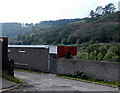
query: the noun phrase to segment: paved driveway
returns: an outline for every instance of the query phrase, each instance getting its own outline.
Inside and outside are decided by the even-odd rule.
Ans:
[[[94,91],[94,92],[95,93],[100,93],[97,91],[105,91],[105,93],[119,93],[117,92],[112,92],[114,91],[118,91],[118,89],[117,88],[107,87],[109,86],[96,85],[92,83],[81,82],[79,81],[72,80],[66,79],[55,77],[55,75],[51,74],[38,74],[34,73],[24,72],[15,71],[15,76],[20,79],[24,81],[25,83],[22,87],[22,88],[15,90],[13,91]],[[93,92],[85,92],[86,93],[93,93]],[[81,93],[85,93],[83,92],[78,92]],[[102,93],[104,92],[99,92]]]

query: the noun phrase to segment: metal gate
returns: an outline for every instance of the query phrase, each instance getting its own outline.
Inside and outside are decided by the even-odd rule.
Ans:
[[[57,59],[56,54],[50,54],[49,61],[49,72],[52,73],[56,73],[56,63]]]

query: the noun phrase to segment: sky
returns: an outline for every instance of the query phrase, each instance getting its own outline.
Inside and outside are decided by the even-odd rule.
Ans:
[[[37,23],[41,21],[47,20],[51,20],[68,19],[81,18],[88,17],[91,10],[95,10],[97,6],[104,6],[110,3],[113,3],[116,7],[118,10],[118,0],[0,0],[0,21],[1,23],[6,22],[13,22],[30,23]]]

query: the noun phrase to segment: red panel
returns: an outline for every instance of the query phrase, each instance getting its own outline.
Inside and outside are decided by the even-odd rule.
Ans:
[[[73,47],[65,46],[58,46],[58,58],[62,58],[66,57],[66,54],[69,53],[73,56],[77,55],[77,47]]]

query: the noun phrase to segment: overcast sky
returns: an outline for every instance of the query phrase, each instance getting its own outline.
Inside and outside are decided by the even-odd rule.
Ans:
[[[96,7],[99,6],[105,6],[107,4],[111,3],[115,4],[115,5],[118,10],[118,0],[0,0],[0,22],[14,22],[31,23],[37,23],[41,21],[48,20],[68,19],[73,18],[81,18],[89,16],[89,12],[93,9],[94,11]]]

